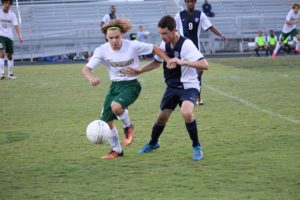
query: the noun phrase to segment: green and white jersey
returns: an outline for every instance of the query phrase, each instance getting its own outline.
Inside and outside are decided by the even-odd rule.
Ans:
[[[286,17],[286,21],[293,20],[299,20],[300,16],[300,12],[299,12],[296,14],[295,14],[293,9],[291,9],[288,13]],[[296,29],[296,24],[290,25],[289,25],[285,23],[282,31],[284,33],[289,33],[294,29]]]
[[[139,57],[141,55],[145,55],[153,53],[153,45],[137,41],[133,41],[122,39],[122,45],[121,49],[117,51],[113,50],[108,42],[102,45],[95,50],[93,55],[89,61],[86,66],[92,69],[96,68],[98,65],[103,64],[105,65],[109,73],[109,77],[111,81],[121,81],[132,80],[137,79],[137,76],[129,75],[124,73],[124,69],[129,67],[134,68],[139,68],[140,64]]]
[[[18,25],[18,21],[16,16],[15,13],[10,10],[9,9],[8,13],[4,13],[2,9],[1,8],[0,15],[0,36],[7,37],[13,40],[14,36],[13,35],[13,28]]]

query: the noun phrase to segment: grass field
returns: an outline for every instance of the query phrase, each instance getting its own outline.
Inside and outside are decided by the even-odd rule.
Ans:
[[[198,120],[202,145],[204,149],[204,161],[196,162],[191,160],[192,154],[191,144],[182,119],[178,110],[174,112],[161,138],[161,149],[146,155],[138,155],[137,151],[148,141],[151,128],[158,111],[161,97],[165,87],[160,69],[140,75],[140,80],[144,88],[139,98],[130,108],[131,119],[135,122],[136,134],[134,143],[129,147],[124,147],[125,154],[123,158],[103,161],[99,158],[110,150],[108,143],[101,146],[89,144],[85,135],[85,129],[88,123],[98,117],[109,83],[105,69],[96,70],[104,82],[98,87],[91,87],[80,73],[83,64],[15,67],[15,73],[19,79],[0,81],[0,200],[43,199],[55,200],[92,199],[111,200],[115,199],[130,200],[150,199],[169,200],[207,199],[212,200],[236,200],[247,199],[294,200],[300,198],[300,56],[295,57],[281,57],[277,59],[261,58],[244,58],[210,59],[210,69],[205,73],[203,95],[205,105],[197,108],[195,114]],[[121,130],[121,124],[117,121],[117,127]]]

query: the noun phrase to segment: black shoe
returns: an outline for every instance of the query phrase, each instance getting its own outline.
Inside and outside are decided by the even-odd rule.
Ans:
[[[1,80],[5,79],[6,75],[5,77],[5,74],[2,74],[0,78]]]

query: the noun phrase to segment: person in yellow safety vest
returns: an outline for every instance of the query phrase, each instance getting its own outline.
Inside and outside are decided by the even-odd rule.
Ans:
[[[255,50],[256,54],[259,57],[260,56],[259,51],[261,50],[265,50],[266,54],[267,57],[268,55],[268,51],[266,47],[266,42],[265,37],[262,32],[263,31],[259,31],[258,34],[255,39],[256,47],[254,50]]]
[[[267,39],[267,45],[268,45],[267,47],[270,54],[271,55],[273,54],[273,50],[275,49],[277,41],[277,37],[273,30],[270,30],[269,33],[269,35]]]

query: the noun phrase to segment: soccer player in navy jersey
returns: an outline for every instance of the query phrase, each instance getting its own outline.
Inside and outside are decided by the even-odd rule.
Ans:
[[[209,20],[205,13],[195,9],[196,4],[197,0],[185,0],[186,8],[187,9],[180,12],[178,12],[175,16],[176,26],[179,33],[179,34],[192,40],[196,46],[200,51],[200,37],[201,27],[204,31],[209,30],[222,39],[222,40],[226,40],[226,37],[217,30],[212,24]],[[201,87],[202,83],[202,78],[203,70],[198,70],[198,77],[200,85]],[[204,103],[203,102],[199,95],[197,103],[198,104],[202,105]],[[201,89],[200,92],[201,94]]]
[[[200,52],[193,43],[192,41],[179,35],[176,31],[176,23],[173,17],[169,15],[162,17],[158,24],[159,33],[163,41],[159,47],[164,50],[171,59],[167,62],[164,63],[161,57],[155,56],[153,61],[138,69],[131,69],[136,75],[153,69],[159,67],[162,62],[163,62],[163,68],[165,81],[167,87],[161,101],[159,114],[152,128],[151,140],[139,151],[140,154],[144,153],[148,153],[160,147],[160,144],[158,140],[163,131],[168,120],[172,113],[179,104],[180,108],[180,112],[184,119],[186,128],[192,141],[193,153],[193,160],[202,160],[203,157],[202,148],[199,141],[197,125],[194,113],[194,109],[196,105],[196,100],[199,95],[200,88],[198,78],[197,70],[208,70],[208,63]]]

